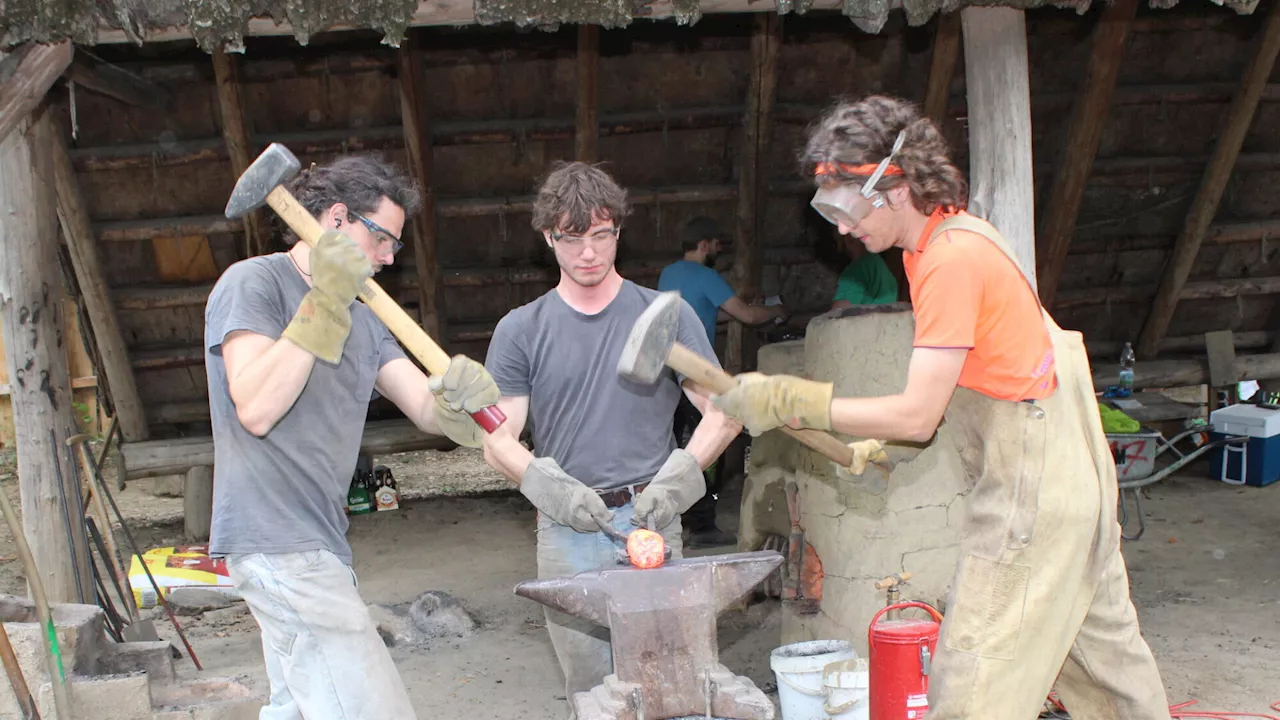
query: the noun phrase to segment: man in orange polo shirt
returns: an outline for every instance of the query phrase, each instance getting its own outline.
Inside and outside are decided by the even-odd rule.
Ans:
[[[1081,334],[1061,330],[1043,309],[993,226],[965,212],[967,188],[937,128],[912,105],[899,99],[875,96],[832,108],[809,135],[802,167],[819,185],[811,205],[845,234],[859,238],[872,253],[901,247],[917,326],[905,390],[889,397],[833,399],[832,384],[785,376],[742,375],[736,388],[713,401],[754,435],[783,425],[836,431],[868,439],[853,443],[855,462],[840,475],[861,475],[867,463],[888,460],[881,440],[927,441],[944,418],[958,430],[962,461],[970,484],[960,556],[930,677],[928,720],[978,719],[1033,720],[1053,686],[1075,720],[1169,720],[1165,690],[1150,650],[1141,636],[1119,545],[1115,470],[1099,417]]]

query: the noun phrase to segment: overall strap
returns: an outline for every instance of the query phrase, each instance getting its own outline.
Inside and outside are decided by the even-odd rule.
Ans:
[[[1047,326],[1051,331],[1060,329],[1041,303],[1038,294],[1031,285],[1029,280],[1023,272],[1015,256],[1000,232],[990,222],[972,215],[957,215],[946,219],[937,226],[929,237],[930,243],[940,235],[950,230],[961,230],[980,235],[988,240],[1007,257],[1018,271],[1041,310]]]

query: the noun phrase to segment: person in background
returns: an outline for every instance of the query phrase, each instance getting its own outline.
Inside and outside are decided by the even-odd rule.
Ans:
[[[836,291],[833,299],[832,310],[846,309],[858,305],[883,304],[896,302],[898,298],[898,282],[880,255],[869,252],[864,244],[855,237],[844,236],[843,245],[850,261],[839,277]]]
[[[732,317],[748,325],[759,325],[775,319],[785,321],[788,315],[782,304],[768,306],[750,305],[737,295],[729,284],[715,269],[715,261],[726,240],[726,236],[713,218],[699,215],[686,222],[681,230],[682,259],[664,268],[657,283],[659,291],[677,291],[693,308],[701,321],[711,345],[715,345],[717,319]],[[723,481],[724,458],[721,454],[714,466],[705,472],[707,492],[683,516],[685,545],[692,549],[736,544],[736,535],[720,530],[716,523],[716,504]],[[673,429],[681,448],[688,442],[688,435],[699,421],[700,415],[688,398],[682,397],[676,411]]]

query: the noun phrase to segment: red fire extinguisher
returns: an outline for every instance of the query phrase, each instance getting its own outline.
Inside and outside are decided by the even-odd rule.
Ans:
[[[869,649],[870,720],[924,720],[928,710],[928,685],[931,662],[937,644],[942,616],[935,608],[923,602],[904,602],[889,604],[874,616],[869,627],[868,639]],[[881,617],[889,612],[907,608],[920,608],[928,611],[933,618],[893,619],[880,622]]]

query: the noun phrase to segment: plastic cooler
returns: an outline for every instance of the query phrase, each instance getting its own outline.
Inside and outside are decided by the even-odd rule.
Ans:
[[[1249,440],[1244,443],[1227,444],[1210,450],[1208,457],[1212,476],[1226,483],[1259,486],[1269,485],[1280,478],[1280,410],[1249,404],[1238,404],[1219,409],[1210,414],[1211,439],[1215,440],[1235,436],[1248,436]]]

